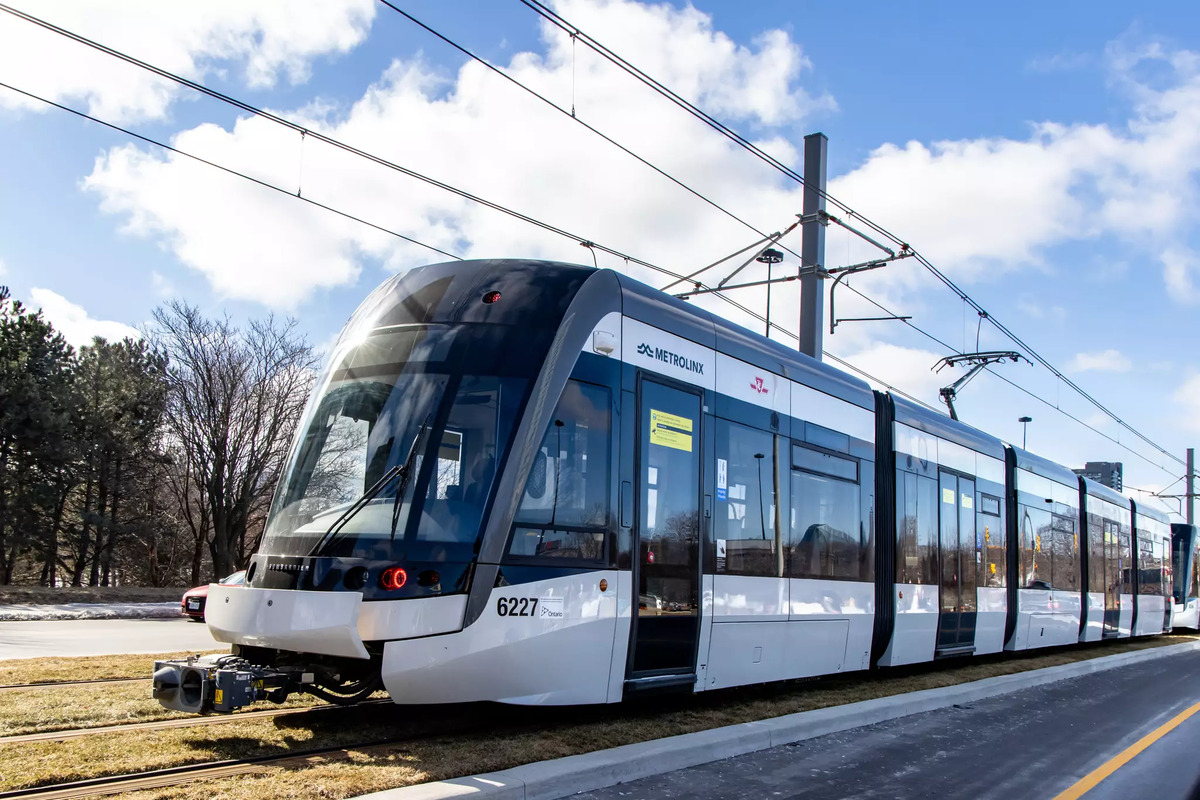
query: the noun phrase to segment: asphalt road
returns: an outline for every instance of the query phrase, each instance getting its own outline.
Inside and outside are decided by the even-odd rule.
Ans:
[[[1159,733],[1182,712],[1200,710],[1200,653],[1190,652],[1036,688],[963,706],[926,713],[573,796],[575,800],[728,800],[748,798],[1021,798],[1075,798],[1121,800],[1149,797],[1159,800],[1189,798],[1200,774],[1200,713],[1195,713],[1150,744],[1142,737]],[[1123,766],[1118,755],[1137,751]]]
[[[60,656],[84,656],[135,653],[153,654],[194,650],[211,650],[228,647],[214,642],[205,625],[184,619],[125,620],[81,620],[0,622],[0,659],[9,659]]]

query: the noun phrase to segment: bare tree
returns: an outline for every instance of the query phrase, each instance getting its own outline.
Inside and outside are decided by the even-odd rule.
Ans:
[[[245,565],[246,557],[250,522],[262,520],[285,462],[290,441],[312,386],[317,358],[291,318],[281,321],[272,316],[240,328],[227,319],[207,319],[197,308],[175,301],[154,311],[153,342],[169,355],[167,419],[168,449],[178,467],[170,478],[177,485],[182,514],[189,522],[199,551],[206,538],[217,578]],[[192,568],[198,572],[199,558]]]

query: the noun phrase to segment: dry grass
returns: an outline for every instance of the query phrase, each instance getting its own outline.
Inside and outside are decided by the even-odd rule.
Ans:
[[[156,660],[183,658],[194,653],[180,652],[156,656],[150,655],[121,655],[0,660],[0,685],[41,683],[61,681],[125,678],[149,678]],[[226,649],[203,652],[230,652]]]
[[[0,587],[0,605],[29,604],[95,603],[122,603],[179,601],[187,587],[51,587],[10,585]]]
[[[52,687],[0,693],[0,736],[7,736],[175,719],[193,718],[193,714],[168,710],[150,698],[150,681],[58,688]],[[280,707],[286,708],[325,705],[322,701],[310,695],[294,695]],[[270,704],[262,704],[246,710],[263,710],[276,707]]]
[[[652,700],[615,707],[555,708],[516,708],[491,705],[435,708],[376,706],[265,720],[248,720],[214,727],[104,736],[102,741],[78,740],[0,747],[0,790],[218,759],[288,753],[298,750],[398,737],[410,738],[406,743],[355,751],[348,760],[330,760],[304,768],[273,768],[264,773],[129,794],[133,798],[193,798],[197,800],[291,798],[343,798],[370,791],[513,767],[526,763],[824,707],[970,681],[1184,641],[1183,637],[1161,637],[1151,640],[1111,643],[1040,654],[981,658],[948,666],[944,663],[892,670],[885,676],[860,674]]]

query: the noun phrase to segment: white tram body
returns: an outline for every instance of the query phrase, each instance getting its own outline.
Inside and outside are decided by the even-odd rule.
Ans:
[[[446,703],[488,700],[519,704],[608,704],[642,691],[695,691],[1170,630],[1171,532],[1165,518],[1063,468],[920,406],[873,390],[853,377],[616,273],[550,262],[476,261],[426,266],[394,277],[373,293],[350,320],[314,392],[244,587],[211,586],[206,619],[215,638],[235,647],[221,662],[156,664],[155,696],[174,709],[227,711],[256,699],[307,690],[354,701],[383,685],[396,703]]]

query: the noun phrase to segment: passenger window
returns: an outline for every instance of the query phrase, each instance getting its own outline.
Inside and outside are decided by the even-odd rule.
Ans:
[[[605,536],[610,522],[610,391],[606,388],[571,380],[566,385],[534,458],[518,510],[509,555],[527,558],[565,558],[595,561],[605,558]]]
[[[781,440],[769,433],[718,418],[717,427],[716,510],[714,523],[716,544],[716,571],[720,573],[779,577],[782,573],[782,543],[779,535],[781,510],[775,494],[779,484],[779,451],[784,449],[775,445]]]
[[[989,495],[980,493],[980,506],[979,510],[981,514],[1000,517],[1000,502],[999,498]]]
[[[932,585],[937,583],[937,528],[938,522],[937,481],[898,469],[897,476],[897,521],[898,531],[897,554],[897,582],[903,584],[917,584]]]
[[[1053,589],[1075,591],[1080,590],[1080,566],[1077,541],[1075,534],[1075,522],[1071,517],[1058,514],[1052,514],[1052,525],[1054,542]]]
[[[863,520],[857,461],[814,451],[796,453],[809,448],[793,447],[793,464],[803,464],[804,468],[793,468],[791,479],[791,501],[792,513],[788,552],[788,573],[789,577],[855,580],[869,580],[873,570],[873,552],[868,541],[869,535]],[[855,481],[842,477],[850,474],[849,467],[853,467]]]

